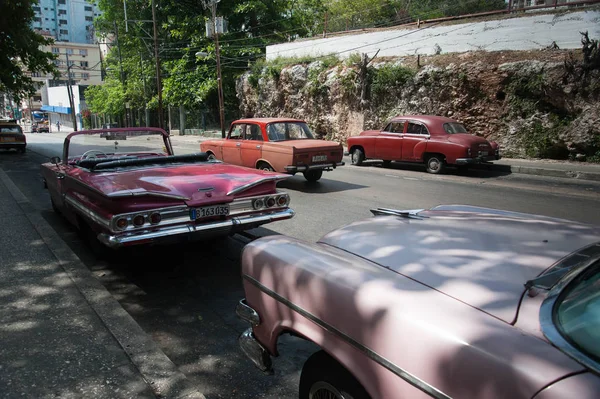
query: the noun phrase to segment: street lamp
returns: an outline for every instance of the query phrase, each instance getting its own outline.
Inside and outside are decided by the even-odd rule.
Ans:
[[[216,48],[217,48],[216,54],[217,58],[217,71],[218,91],[219,111],[219,115],[222,138],[226,138],[225,137],[224,108],[224,103],[222,82],[221,75],[220,61],[220,57],[218,49],[218,43]],[[209,53],[200,51],[195,53],[196,57],[201,58],[206,58]],[[215,32],[215,36],[217,35]]]

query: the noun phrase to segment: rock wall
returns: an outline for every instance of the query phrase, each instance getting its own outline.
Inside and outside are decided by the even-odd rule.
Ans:
[[[283,116],[304,119],[319,136],[342,142],[364,129],[381,128],[390,117],[402,114],[431,114],[447,116],[461,121],[474,133],[499,142],[505,156],[568,159],[595,160],[600,154],[600,66],[584,51],[569,52],[558,50],[531,52],[472,52],[448,55],[376,59],[361,73],[359,56],[355,56],[343,62],[327,60],[282,67],[268,64],[258,73],[247,72],[238,81],[237,90],[242,116]]]

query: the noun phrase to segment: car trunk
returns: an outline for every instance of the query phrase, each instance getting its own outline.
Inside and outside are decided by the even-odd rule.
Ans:
[[[0,142],[5,143],[25,143],[25,135],[21,133],[15,132],[4,132],[0,131]]]
[[[487,156],[494,155],[495,151],[487,140],[481,137],[469,134],[453,134],[449,136],[448,141],[459,144],[467,144],[471,150],[472,157],[483,156]]]
[[[275,192],[275,182],[272,177],[284,179],[289,176],[257,171],[231,165],[206,163],[201,164],[180,166],[176,168],[168,167],[156,167],[127,170],[120,170],[116,172],[94,172],[87,174],[79,174],[77,178],[109,197],[120,198],[129,196],[152,195],[181,199],[189,206],[196,206],[230,202],[240,196],[257,195]],[[235,194],[226,195],[231,191],[254,183],[258,184]],[[265,178],[264,184],[258,183]]]
[[[334,163],[341,162],[343,155],[343,150],[339,143],[329,141],[309,139],[304,140],[293,140],[276,142],[277,145],[284,146],[292,149],[294,156],[294,162],[304,164]]]

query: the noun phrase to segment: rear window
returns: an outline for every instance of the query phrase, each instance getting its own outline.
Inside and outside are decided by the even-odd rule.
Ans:
[[[17,125],[13,125],[15,126],[0,126],[0,133],[22,133],[21,127]]]
[[[443,126],[446,133],[450,134],[465,133],[469,133],[466,129],[462,124],[458,123],[445,123]]]

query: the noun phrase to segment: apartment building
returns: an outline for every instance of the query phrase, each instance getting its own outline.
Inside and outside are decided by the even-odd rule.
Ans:
[[[95,37],[93,24],[94,18],[101,14],[96,3],[92,3],[85,0],[39,0],[39,3],[33,6],[35,15],[32,25],[33,29],[43,34],[53,37],[56,41],[65,42],[86,43],[91,44],[95,43]]]

